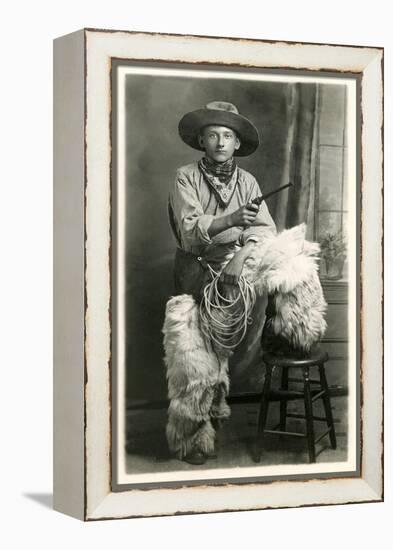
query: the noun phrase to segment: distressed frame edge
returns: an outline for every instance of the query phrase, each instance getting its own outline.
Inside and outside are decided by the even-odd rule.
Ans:
[[[361,316],[361,344],[370,343],[371,336],[367,334],[374,329],[374,337],[379,340],[374,341],[373,357],[370,349],[361,348],[362,401],[361,405],[362,425],[361,438],[370,431],[375,437],[375,451],[380,460],[372,467],[362,459],[361,472],[366,475],[371,487],[380,495],[380,501],[384,500],[384,313],[383,309],[384,299],[384,134],[384,52],[380,50],[365,68],[363,72],[361,98],[362,102],[361,113],[362,166],[361,171],[361,200],[367,207],[375,208],[378,216],[378,224],[367,215],[367,210],[361,206],[360,213],[361,253]],[[369,380],[363,378],[372,375],[378,377],[378,386],[372,387]],[[370,414],[367,409],[376,398],[379,404],[378,408],[372,410],[377,414]],[[373,94],[379,101],[378,105],[372,102],[363,106]],[[378,366],[377,372],[371,372],[372,358]],[[371,297],[376,298],[376,304],[371,303]],[[367,324],[362,321],[368,315]],[[368,447],[367,452],[371,453],[372,449]],[[378,315],[373,316],[376,308]],[[363,245],[365,250],[363,259]],[[365,365],[362,358],[366,358]],[[376,158],[371,158],[374,153]]]
[[[370,46],[357,45],[349,44],[327,43],[299,41],[280,39],[275,40],[271,39],[264,39],[245,37],[232,36],[204,35],[181,33],[169,33],[157,31],[144,31],[140,30],[136,31],[124,29],[109,29],[89,27],[85,27],[84,30],[87,33],[107,33],[109,34],[120,33],[128,35],[136,35],[157,36],[181,38],[222,40],[223,39],[227,40],[254,43],[293,45],[320,46],[324,46],[342,48],[367,49],[372,50],[378,50],[383,51],[385,47],[376,45]]]
[[[381,461],[381,467],[377,476],[377,482],[368,483],[367,476],[359,478],[358,483],[363,486],[364,490],[369,490],[369,494],[366,502],[374,502],[383,500],[383,463]],[[86,515],[85,519],[89,520],[98,519],[105,519],[111,517],[143,517],[143,514],[137,515],[125,515],[109,516],[105,515],[106,501],[110,500],[112,496],[116,494],[108,490],[107,494],[98,505],[89,510],[86,508]],[[383,49],[379,48],[374,48],[364,47],[369,50],[374,49],[374,59],[375,61],[379,56],[381,60],[381,66],[383,66]],[[380,81],[382,84],[382,93],[381,100],[383,97],[383,71],[379,72]],[[383,461],[383,440],[381,438],[381,456]],[[263,506],[256,508],[247,508],[250,509],[261,509],[268,508],[271,506]],[[322,502],[314,503],[314,505],[323,505],[327,503],[320,501]],[[344,504],[344,502],[333,502],[327,504]],[[193,513],[192,511],[180,511],[177,513]],[[368,65],[363,68],[363,79]],[[383,156],[383,140],[381,140],[381,151]],[[209,512],[224,511],[220,509],[215,510],[209,510]],[[166,514],[150,514],[153,515],[172,515],[173,513]],[[381,187],[383,190],[383,175],[382,173]],[[365,501],[357,499],[352,502],[363,502]],[[383,122],[383,109],[381,109],[382,124]],[[378,274],[381,270],[379,264],[377,267]],[[286,506],[273,506],[276,508],[288,507]],[[382,303],[383,298],[383,294],[379,297],[381,298],[380,303]],[[381,431],[381,435],[383,431],[383,424],[382,422]],[[383,212],[379,211],[379,216],[383,215]],[[350,48],[350,46],[342,46],[345,48]],[[383,202],[382,200],[381,208],[383,208]],[[196,513],[202,513],[202,511],[197,512],[193,511]],[[383,318],[381,322],[383,327]],[[134,492],[136,491],[130,490],[129,492]],[[308,506],[313,504],[304,504]],[[240,509],[236,509],[236,511],[241,511]],[[317,44],[316,48],[320,48]],[[146,35],[150,37],[152,35]],[[91,33],[90,29],[88,32]],[[302,504],[298,506],[303,506]],[[211,37],[203,37],[207,38]],[[260,42],[264,41],[256,41]]]
[[[264,504],[253,506],[248,505],[241,508],[224,507],[220,506],[215,508],[207,509],[205,505],[199,509],[185,508],[181,510],[176,510],[168,512],[138,513],[129,513],[113,515],[108,511],[112,508],[111,495],[115,493],[109,493],[96,508],[86,515],[85,522],[118,519],[136,519],[160,517],[166,517],[198,514],[198,515],[218,513],[250,512],[254,511],[275,510],[335,506],[344,506],[358,504],[376,504],[384,502],[383,495],[382,495],[361,478],[357,480],[357,489],[362,492],[362,496],[357,497],[351,497],[346,501],[347,496],[341,500],[334,500],[327,503],[325,496],[319,500],[314,498],[308,502],[306,501],[299,504]],[[308,481],[299,481],[298,483],[305,483]],[[287,483],[296,483],[296,481],[290,481]]]

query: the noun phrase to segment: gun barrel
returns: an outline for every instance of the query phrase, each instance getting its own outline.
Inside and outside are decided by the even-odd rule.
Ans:
[[[259,206],[261,205],[261,203],[271,196],[283,190],[292,186],[293,185],[290,181],[289,183],[278,188],[268,193],[255,198],[250,202]]]

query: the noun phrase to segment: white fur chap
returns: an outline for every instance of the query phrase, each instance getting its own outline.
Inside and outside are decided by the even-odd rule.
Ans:
[[[170,401],[168,412],[167,437],[170,449],[181,459],[195,449],[206,454],[214,453],[215,433],[214,427],[220,419],[228,418],[230,411],[225,399],[229,389],[228,368],[227,359],[218,355],[205,339],[199,328],[199,309],[192,296],[185,294],[171,298],[167,303],[165,320],[163,330],[164,335],[165,363],[167,368],[168,394]]]
[[[165,362],[167,371],[169,405],[168,412],[167,437],[170,450],[180,459],[195,450],[208,455],[214,453],[216,430],[220,421],[228,417],[230,410],[225,399],[229,391],[228,362],[226,355],[203,336],[199,324],[199,308],[192,296],[183,294],[172,298],[168,301],[163,329],[164,337]],[[283,338],[295,349],[307,352],[323,335],[326,329],[325,315],[326,307],[318,275],[318,263],[319,245],[305,240],[306,225],[302,224],[277,235],[269,236],[255,248],[253,255],[246,260],[242,275],[253,283],[258,294],[274,295],[275,315],[269,320],[273,333]]]

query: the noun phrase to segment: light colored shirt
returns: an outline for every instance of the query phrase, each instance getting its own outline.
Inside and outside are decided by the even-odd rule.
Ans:
[[[173,214],[174,231],[180,245],[183,250],[205,258],[209,262],[217,262],[224,261],[230,255],[249,240],[257,242],[262,240],[267,234],[276,233],[276,226],[264,201],[261,205],[259,211],[252,225],[247,228],[240,226],[232,227],[212,237],[209,236],[208,229],[214,218],[230,214],[260,195],[262,192],[254,176],[242,168],[237,167],[231,179],[226,186],[235,186],[232,197],[228,205],[224,208],[218,201],[211,187],[199,169],[198,163],[194,162],[178,169],[175,180],[169,195],[169,204]]]

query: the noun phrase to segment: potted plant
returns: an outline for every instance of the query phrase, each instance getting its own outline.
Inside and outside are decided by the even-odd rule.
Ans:
[[[347,256],[347,246],[341,230],[335,233],[326,233],[320,244],[321,248],[321,258],[324,260],[326,273],[326,278],[333,280],[337,280],[342,278],[344,263]]]

